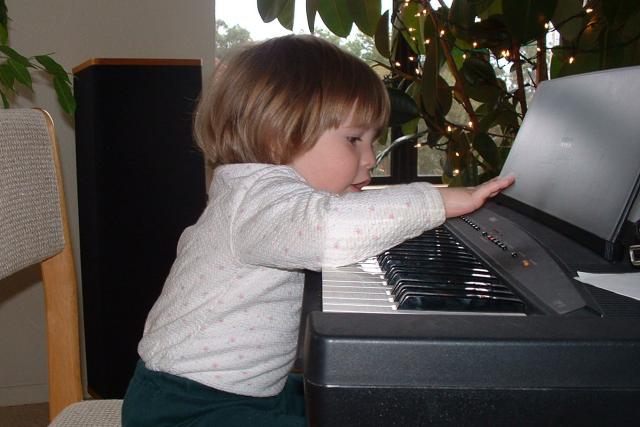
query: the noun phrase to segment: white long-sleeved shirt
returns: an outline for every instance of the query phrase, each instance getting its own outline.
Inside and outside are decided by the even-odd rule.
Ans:
[[[223,165],[216,169],[209,193],[209,203],[196,224],[186,229],[179,240],[176,259],[161,294],[149,314],[138,350],[147,368],[188,378],[217,389],[238,394],[261,397],[275,395],[281,391],[295,358],[304,280],[302,269],[319,270],[324,266],[348,265],[374,255],[443,222],[445,218],[443,202],[437,189],[427,183],[415,183],[391,188],[336,195],[314,190],[291,167],[260,164]]]

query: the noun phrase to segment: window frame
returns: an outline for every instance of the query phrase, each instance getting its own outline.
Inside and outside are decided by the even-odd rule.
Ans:
[[[389,176],[378,176],[372,177],[371,185],[383,185],[402,184],[421,181],[436,184],[442,184],[442,177],[437,175],[426,175],[422,176],[418,175],[418,149],[413,144],[407,143],[399,146],[390,153],[390,172]]]

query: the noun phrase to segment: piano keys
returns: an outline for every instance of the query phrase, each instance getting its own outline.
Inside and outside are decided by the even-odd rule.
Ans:
[[[323,306],[325,312],[376,312],[414,310],[425,313],[435,310],[470,312],[494,312],[524,314],[525,303],[514,294],[504,282],[443,227],[438,227],[381,254],[350,267],[323,270]]]
[[[555,261],[552,254],[519,227],[487,207],[472,215],[450,220],[443,226],[427,232],[386,251],[378,256],[352,266],[323,270],[322,287],[323,312],[387,312],[412,310],[424,314],[440,311],[462,314],[480,313],[521,315],[538,313],[561,314],[582,311],[598,315],[599,309],[595,301],[583,292],[561,264]]]

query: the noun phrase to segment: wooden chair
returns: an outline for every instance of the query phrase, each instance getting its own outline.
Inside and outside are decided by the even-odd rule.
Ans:
[[[121,400],[93,400],[83,401],[81,375],[77,285],[68,227],[65,201],[60,172],[60,165],[51,117],[44,110],[28,109],[0,109],[0,279],[31,265],[40,264],[45,295],[49,384],[49,415],[53,426],[120,426]]]

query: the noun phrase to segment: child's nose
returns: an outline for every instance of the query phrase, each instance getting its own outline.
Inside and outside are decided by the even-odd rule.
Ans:
[[[365,148],[363,150],[361,154],[361,165],[366,168],[369,169],[373,168],[375,164],[376,158],[375,160],[375,156],[372,145],[367,144]]]

